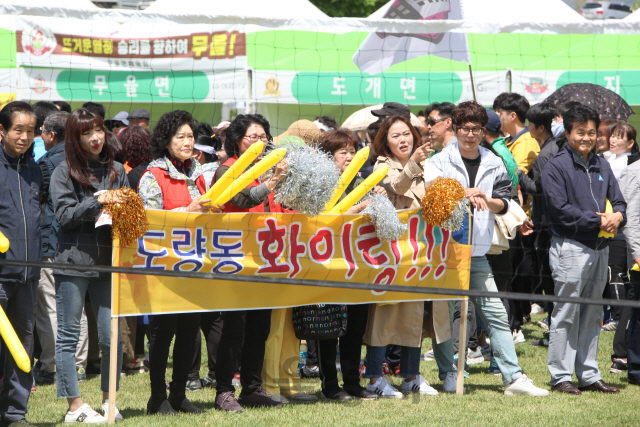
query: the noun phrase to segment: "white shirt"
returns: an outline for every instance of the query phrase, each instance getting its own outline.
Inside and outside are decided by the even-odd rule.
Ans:
[[[616,157],[610,156],[609,158],[605,157],[609,162],[615,177],[618,181],[623,170],[627,167],[628,163],[627,157],[631,154],[629,153],[624,153]]]

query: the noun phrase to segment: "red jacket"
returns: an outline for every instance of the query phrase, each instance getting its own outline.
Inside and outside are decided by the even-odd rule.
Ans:
[[[167,170],[155,167],[146,169],[152,173],[161,189],[163,198],[163,206],[165,210],[171,210],[182,207],[188,206],[193,200],[185,181],[171,178]],[[203,175],[200,175],[195,181],[199,191],[203,195],[206,191],[206,184]]]

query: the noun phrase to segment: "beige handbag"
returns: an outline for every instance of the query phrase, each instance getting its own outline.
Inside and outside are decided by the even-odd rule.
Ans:
[[[509,204],[509,210],[502,216],[495,215],[494,231],[492,239],[492,244],[487,254],[499,254],[509,249],[509,240],[513,240],[516,236],[517,232],[517,227],[521,225],[527,220],[527,216],[523,209],[517,203],[510,199]]]

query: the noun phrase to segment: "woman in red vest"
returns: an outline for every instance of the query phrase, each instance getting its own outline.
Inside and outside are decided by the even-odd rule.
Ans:
[[[158,122],[151,137],[151,149],[154,158],[140,179],[138,187],[138,191],[147,209],[156,209],[186,212],[207,213],[212,207],[203,205],[211,200],[201,200],[201,196],[207,191],[208,185],[203,178],[201,165],[192,157],[194,148],[194,136],[197,126],[191,114],[185,111],[176,110],[164,114]],[[196,407],[186,398],[185,389],[189,370],[192,364],[195,352],[194,342],[199,333],[200,313],[182,313],[176,314],[154,315],[150,325],[150,347],[149,352],[150,366],[151,397],[147,406],[147,413],[173,415],[178,412],[201,413],[205,411]],[[176,340],[173,352],[173,373],[169,396],[167,400],[165,377],[170,345],[175,334]],[[213,208],[214,211],[220,212],[221,208]]]
[[[270,394],[263,390],[261,377],[266,341],[270,331],[271,309],[262,310],[228,311],[223,313],[223,326],[217,354],[216,368],[217,392],[215,403],[217,409],[236,412],[243,412],[242,407],[281,406]],[[226,131],[225,150],[229,158],[216,172],[214,180],[219,179],[251,145],[260,140],[266,144],[271,139],[269,122],[259,114],[237,116]],[[224,207],[224,212],[282,212],[281,206],[274,204],[272,191],[286,174],[286,162],[281,162],[276,167],[273,177],[263,182],[256,180],[230,200]],[[241,369],[240,376],[242,391],[237,401],[232,381],[239,365]]]

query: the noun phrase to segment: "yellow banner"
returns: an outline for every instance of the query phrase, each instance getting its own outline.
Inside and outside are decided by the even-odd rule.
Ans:
[[[399,211],[400,220],[409,226],[407,232],[398,240],[382,243],[376,236],[374,226],[362,215],[322,215],[312,218],[299,214],[234,213],[230,214],[194,214],[150,210],[147,214],[150,225],[149,231],[131,247],[114,247],[113,265],[145,269],[145,274],[113,274],[114,315],[128,315],[286,307],[323,303],[374,303],[453,298],[439,295],[286,285],[286,279],[371,283],[431,288],[468,289],[471,249],[468,217],[461,231],[453,233],[425,224],[420,210]],[[283,279],[283,284],[272,284],[155,276],[152,269],[277,277]]]

